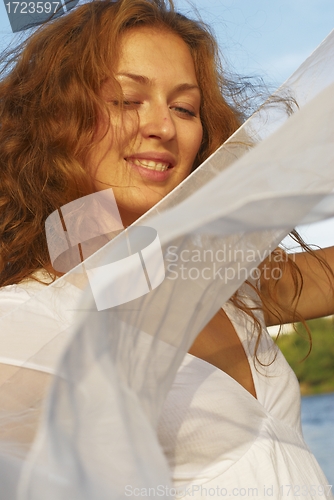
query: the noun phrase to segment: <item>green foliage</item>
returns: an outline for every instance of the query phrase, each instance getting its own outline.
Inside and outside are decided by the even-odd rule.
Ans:
[[[312,348],[309,356],[310,342],[307,332],[302,324],[296,324],[297,333],[286,334],[279,337],[277,343],[292,368],[295,372],[300,384],[302,394],[316,394],[326,392],[334,392],[334,319],[322,318],[306,322],[311,330],[312,343]]]

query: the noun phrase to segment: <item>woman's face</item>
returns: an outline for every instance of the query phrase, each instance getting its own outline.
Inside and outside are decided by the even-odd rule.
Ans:
[[[199,114],[200,110],[200,95],[192,57],[186,43],[177,35],[148,28],[140,28],[124,33],[121,44],[121,55],[115,73],[124,95],[123,113],[120,112],[120,105],[107,82],[103,87],[102,96],[107,102],[110,110],[111,127],[101,141],[97,140],[89,159],[89,168],[93,176],[96,189],[103,190],[112,187],[124,225],[130,224],[158,202],[184,179],[189,175],[202,140],[202,126]],[[107,123],[101,119],[97,137],[105,132]]]

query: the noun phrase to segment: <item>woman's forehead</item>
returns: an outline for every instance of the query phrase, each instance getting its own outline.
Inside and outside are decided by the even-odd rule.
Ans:
[[[197,83],[195,68],[193,59],[189,48],[182,38],[178,35],[167,30],[162,32],[152,27],[142,27],[129,30],[123,34],[120,43],[120,55],[115,70],[115,74],[133,75],[137,75],[141,76],[148,81],[153,81],[164,72],[166,76],[173,76],[175,79],[184,81],[184,83],[195,84]]]

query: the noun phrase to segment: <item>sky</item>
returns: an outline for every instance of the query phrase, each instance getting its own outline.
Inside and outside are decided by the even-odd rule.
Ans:
[[[195,8],[203,21],[210,25],[218,40],[220,48],[228,64],[236,73],[248,76],[260,76],[273,88],[277,87],[286,80],[311,52],[315,49],[334,27],[334,0],[191,0],[174,0],[177,9],[193,18]],[[307,242],[321,246],[334,245],[334,218],[328,221],[304,227],[300,229]],[[0,51],[8,44],[13,38],[5,7],[9,0],[0,0]]]

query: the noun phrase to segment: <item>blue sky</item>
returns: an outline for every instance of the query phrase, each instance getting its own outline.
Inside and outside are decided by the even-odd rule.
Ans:
[[[316,47],[334,27],[334,0],[193,0],[192,4],[197,8],[200,15],[213,29],[220,43],[221,50],[238,72],[249,74],[263,74],[271,81],[282,83]],[[184,12],[191,12],[190,3],[185,0],[175,0],[176,5]]]
[[[255,75],[263,76],[265,81],[274,86],[278,86],[290,75],[330,32],[334,27],[334,0],[193,0],[189,2],[185,0],[174,0],[176,6],[182,13],[193,15],[193,5],[203,20],[211,26],[219,42],[221,50],[230,66],[237,72],[248,76]],[[301,230],[310,242],[322,245],[334,244],[334,220]],[[0,0],[0,49],[6,45],[13,37],[8,20],[4,1]]]

